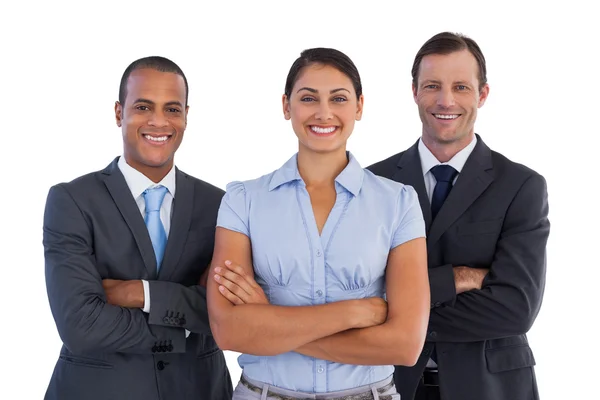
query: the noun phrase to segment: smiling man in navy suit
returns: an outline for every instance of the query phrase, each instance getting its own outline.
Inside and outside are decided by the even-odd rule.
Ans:
[[[48,196],[44,218],[44,237],[46,283],[51,308],[63,345],[45,397],[49,400],[104,400],[231,399],[232,386],[223,354],[212,338],[207,315],[205,289],[197,284],[212,257],[216,219],[223,191],[184,173],[174,166],[174,155],[182,141],[187,122],[188,85],[184,74],[176,64],[162,57],[148,57],[132,62],[123,75],[115,108],[116,121],[123,133],[124,153],[104,169],[52,187]]]

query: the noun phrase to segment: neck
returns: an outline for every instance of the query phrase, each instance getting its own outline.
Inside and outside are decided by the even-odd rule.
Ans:
[[[474,133],[471,133],[465,137],[455,141],[449,142],[438,141],[432,138],[428,135],[423,134],[422,137],[423,142],[440,163],[444,163],[450,160],[459,152],[468,146],[474,138]]]
[[[331,185],[347,165],[348,161],[345,148],[343,148],[338,151],[327,153],[318,153],[300,147],[298,154],[298,170],[307,187],[314,186]]]
[[[146,165],[142,163],[134,161],[125,154],[125,160],[127,164],[141,173],[153,182],[158,183],[167,175],[173,166],[173,160],[159,167],[155,167]]]

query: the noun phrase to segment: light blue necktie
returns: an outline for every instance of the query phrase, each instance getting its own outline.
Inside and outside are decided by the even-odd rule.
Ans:
[[[163,225],[160,218],[160,209],[164,198],[168,190],[165,186],[158,186],[154,188],[148,189],[143,193],[145,201],[145,221],[153,247],[156,258],[157,266],[157,271],[159,270],[164,254],[167,241],[167,236]]]

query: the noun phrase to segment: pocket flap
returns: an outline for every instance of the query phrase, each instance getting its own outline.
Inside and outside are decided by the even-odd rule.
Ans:
[[[486,359],[488,370],[492,373],[507,371],[527,367],[531,367],[535,365],[535,360],[531,348],[527,345],[522,345],[518,346],[511,346],[486,349]]]

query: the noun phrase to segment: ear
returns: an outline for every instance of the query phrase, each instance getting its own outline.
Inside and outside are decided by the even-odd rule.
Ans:
[[[122,121],[123,117],[122,115],[123,113],[122,106],[119,101],[116,101],[114,106],[116,123],[118,127],[121,127],[122,125]]]
[[[478,108],[481,108],[485,103],[489,94],[489,89],[490,91],[489,85],[486,83],[479,93],[479,97]]]
[[[417,102],[417,88],[414,83],[413,81],[412,86],[413,98],[415,102],[416,104]]]
[[[287,95],[284,94],[282,97],[282,105],[284,116],[284,117],[286,120],[290,120],[291,118],[291,113],[289,100],[287,96]]]
[[[189,105],[186,105],[185,112],[185,125],[183,126],[187,127],[187,122],[189,107]]]
[[[361,94],[361,95],[358,100],[357,105],[357,110],[355,119],[356,121],[360,121],[362,117],[363,110],[364,104],[364,95]]]

